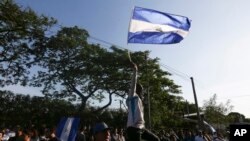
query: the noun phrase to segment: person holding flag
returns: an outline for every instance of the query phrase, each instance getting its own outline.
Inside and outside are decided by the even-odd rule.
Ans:
[[[130,89],[126,103],[128,107],[128,112],[127,127],[127,131],[128,141],[141,141],[141,139],[148,141],[160,141],[158,137],[154,134],[145,128],[144,114],[143,107],[143,102],[142,104],[143,96],[143,88],[141,84],[137,83],[137,78],[138,68],[136,64],[130,59],[130,57],[129,55],[130,62],[133,68],[132,82],[131,83]]]
[[[131,18],[128,35],[128,43],[151,44],[173,44],[181,42],[187,35],[191,26],[190,21],[187,17],[166,13],[150,9],[139,7],[135,7]],[[137,66],[131,59],[129,53],[128,55],[129,59],[134,69],[132,79],[130,90],[126,101],[128,108],[127,133],[129,141],[141,141],[141,139],[149,141],[159,141],[159,138],[151,132],[145,128],[144,114],[143,109],[143,102],[142,104],[143,96],[143,87],[137,81],[137,74],[138,70]]]

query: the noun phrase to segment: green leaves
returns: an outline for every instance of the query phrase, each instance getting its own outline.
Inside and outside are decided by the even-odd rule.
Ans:
[[[205,112],[205,119],[209,122],[213,124],[217,125],[216,129],[217,128],[219,128],[218,126],[223,124],[227,124],[229,120],[227,119],[229,119],[226,115],[232,110],[233,106],[231,105],[229,99],[225,104],[223,103],[217,103],[217,96],[215,93],[210,99],[204,102],[203,108]]]
[[[4,80],[0,81],[0,85],[3,86],[12,84],[16,84],[20,82],[21,85],[26,86],[27,84],[30,71],[29,69],[36,64],[36,63],[43,54],[44,48],[44,44],[47,38],[44,34],[57,22],[53,18],[49,18],[44,16],[39,16],[33,11],[29,8],[24,9],[16,4],[11,0],[6,1],[0,1],[0,12],[1,16],[0,21],[0,72],[0,77],[5,78]]]
[[[103,106],[99,110],[106,108],[113,102],[113,98],[118,97],[126,98],[129,88],[131,79],[132,69],[128,56],[128,51],[120,49],[114,46],[107,49],[97,44],[92,44],[88,43],[88,39],[89,35],[87,31],[76,26],[72,27],[62,27],[54,34],[49,34],[56,23],[56,19],[36,14],[32,9],[21,7],[9,0],[0,2],[0,65],[0,86],[4,86],[14,84],[20,84],[24,86],[43,87],[42,93],[46,96],[52,98],[67,98],[72,101],[76,101],[80,100],[82,104],[81,110],[84,110],[88,102],[97,99],[100,103],[104,102]],[[159,58],[146,58],[150,55],[150,51],[138,51],[131,53],[131,59],[138,65],[139,75],[139,81],[145,88],[149,88],[153,120],[153,124],[160,124],[161,120],[165,120],[167,115],[171,112],[178,100],[175,96],[172,97],[168,94],[177,94],[181,93],[180,86],[176,85],[173,80],[169,78],[171,74],[160,67],[159,62]],[[147,105],[144,106],[147,110]]]

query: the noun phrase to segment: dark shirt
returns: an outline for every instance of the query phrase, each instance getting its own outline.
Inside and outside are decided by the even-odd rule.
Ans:
[[[77,133],[75,141],[86,141],[85,135],[82,133]]]

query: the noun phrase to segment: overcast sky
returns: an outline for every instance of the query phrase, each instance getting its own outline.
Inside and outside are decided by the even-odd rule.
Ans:
[[[24,7],[29,6],[39,14],[43,14],[57,19],[60,25],[67,26],[78,26],[87,30],[91,36],[134,51],[147,50],[151,51],[151,58],[159,57],[161,63],[177,70],[181,77],[171,70],[163,68],[173,73],[172,79],[178,84],[182,86],[182,96],[190,102],[194,102],[191,83],[188,77],[193,77],[195,81],[197,95],[200,106],[214,94],[218,94],[218,102],[226,102],[229,98],[234,107],[233,111],[241,113],[250,118],[250,110],[248,110],[250,105],[250,78],[249,74],[250,70],[250,48],[249,44],[250,38],[250,14],[250,1],[246,0],[181,0],[15,0]],[[132,44],[127,44],[127,37],[129,22],[133,6],[137,6],[174,14],[186,16],[192,20],[190,31],[189,35],[179,44],[169,45],[154,45]],[[23,89],[16,88],[17,91],[26,93],[39,92],[39,89]],[[184,79],[183,76],[189,76]]]

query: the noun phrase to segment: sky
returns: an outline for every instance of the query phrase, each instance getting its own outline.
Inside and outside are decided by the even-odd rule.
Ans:
[[[234,107],[232,112],[238,112],[250,118],[250,110],[248,110],[250,98],[250,78],[249,74],[250,70],[250,49],[249,44],[250,40],[250,19],[249,15],[250,11],[250,1],[246,0],[189,0],[34,0],[14,0],[24,7],[30,7],[39,14],[43,14],[47,16],[56,18],[59,24],[65,26],[76,26],[86,29],[91,36],[133,51],[143,51],[147,50],[151,51],[150,58],[160,57],[160,63],[167,67],[162,68],[174,74],[170,77],[177,84],[181,86],[182,94],[183,98],[188,101],[194,103],[194,99],[190,77],[194,78],[199,107],[203,106],[204,102],[213,96],[213,94],[217,94],[218,98],[218,103],[225,103],[228,99]],[[134,6],[142,7],[168,13],[185,16],[192,20],[191,25],[190,32],[186,38],[178,44],[162,45],[127,44],[127,36],[130,19],[132,12]],[[11,86],[7,88],[15,91],[26,93],[40,93],[39,89],[35,88],[24,88]],[[119,106],[119,101],[115,103]]]

